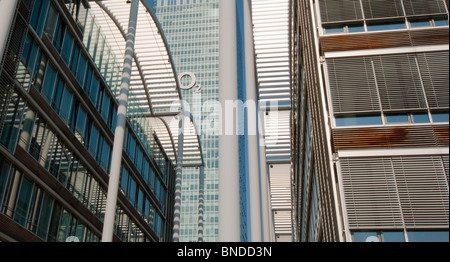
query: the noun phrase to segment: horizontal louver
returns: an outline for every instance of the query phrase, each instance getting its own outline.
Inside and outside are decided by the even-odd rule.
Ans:
[[[333,108],[335,113],[346,112],[380,110],[379,101],[376,89],[374,75],[371,62],[371,58],[365,57],[353,57],[351,58],[347,58],[331,59],[327,60],[331,93],[331,95],[333,102]]]
[[[358,20],[363,19],[362,11],[361,9],[360,0],[345,0],[341,1],[333,0],[320,0],[320,8],[321,12],[322,22],[333,22],[337,21]]]
[[[329,85],[334,113],[369,112],[382,110],[427,109],[426,96],[430,108],[449,108],[449,82],[448,77],[449,65],[448,52],[436,52],[357,57],[327,59]]]
[[[437,226],[448,226],[449,217],[448,216],[449,207],[448,196],[448,189],[442,164],[440,157],[430,156],[424,156],[420,157],[396,157],[392,159],[395,174],[404,218],[406,226],[410,228],[418,227]]]
[[[401,0],[378,0],[374,1],[362,1],[363,5],[364,13],[366,19],[379,18],[396,17],[403,16],[403,10]]]
[[[400,55],[379,56],[373,57],[377,82],[381,99],[383,110],[395,109],[407,109],[426,108],[418,70],[416,64],[414,54],[402,54]]]
[[[447,11],[443,0],[403,0],[405,8],[406,14],[406,15],[410,16],[413,15],[434,14],[439,14],[446,13]]]
[[[449,156],[447,155],[448,156],[443,156],[442,159],[444,167],[445,175],[446,173],[447,183],[449,183]]]
[[[402,219],[400,205],[398,200],[396,186],[389,158],[368,158],[366,159],[341,159],[341,165],[342,179],[347,215],[350,228],[354,229],[359,228],[389,228],[402,227]]]
[[[351,229],[373,228],[394,228],[402,226],[403,222],[408,229],[448,226],[448,213],[449,197],[448,187],[442,162],[443,156],[405,156],[401,157],[340,158],[343,189],[349,225]]]
[[[428,103],[431,108],[449,108],[449,75],[448,77],[449,70],[449,51],[446,52],[422,53],[417,55],[419,67],[422,75],[422,79],[427,95]]]

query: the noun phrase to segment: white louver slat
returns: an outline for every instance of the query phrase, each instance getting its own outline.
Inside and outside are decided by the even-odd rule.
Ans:
[[[378,157],[356,158],[341,158],[340,163],[344,200],[347,212],[347,217],[350,229],[403,228],[403,224],[408,229],[426,228],[439,226],[448,228],[448,218],[449,191],[444,162],[449,160],[447,156],[405,156],[401,157]]]

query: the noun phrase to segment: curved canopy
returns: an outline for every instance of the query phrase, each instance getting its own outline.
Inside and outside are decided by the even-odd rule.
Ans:
[[[128,115],[134,122],[139,123],[144,131],[151,135],[150,131],[155,132],[169,157],[172,161],[176,162],[176,151],[178,147],[178,115],[183,112],[180,91],[180,87],[168,46],[156,20],[145,2],[140,0],[135,45],[135,52],[130,85]],[[123,0],[110,0],[106,1],[90,1],[92,15],[95,17],[95,25],[99,26],[101,32],[110,46],[111,51],[120,65],[124,60],[126,32],[128,28],[130,4]],[[183,155],[183,166],[203,166],[203,159],[200,142],[192,117],[187,116],[185,124]]]

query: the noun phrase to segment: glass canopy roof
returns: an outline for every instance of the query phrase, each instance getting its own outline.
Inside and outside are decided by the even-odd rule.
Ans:
[[[183,112],[181,100],[180,87],[168,46],[157,22],[145,1],[140,1],[135,44],[135,52],[130,85],[128,112],[128,117],[141,126],[148,136],[155,132],[170,159],[176,164],[176,154],[178,146],[178,138],[179,126],[178,115]],[[123,63],[126,43],[125,39],[129,20],[130,4],[123,0],[109,0],[107,1],[90,1],[92,15],[96,16],[94,21],[99,25],[118,62]],[[192,116],[186,116],[185,125],[183,153],[183,166],[203,166],[203,159],[201,145]]]

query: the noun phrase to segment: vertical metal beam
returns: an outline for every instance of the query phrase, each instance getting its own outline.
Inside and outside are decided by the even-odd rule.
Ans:
[[[137,22],[139,6],[139,0],[132,0],[131,2],[128,32],[126,38],[126,46],[122,79],[122,83],[120,88],[119,105],[117,115],[117,123],[115,131],[114,143],[112,152],[111,171],[109,181],[105,215],[102,237],[102,242],[112,242],[114,233],[114,227],[118,194],[122,159],[123,147],[125,134],[129,89],[131,77],[136,33],[137,27]]]
[[[220,0],[219,5],[219,102],[222,106],[222,132],[219,136],[219,242],[240,242],[240,195],[239,172],[239,138],[233,127],[233,116],[231,120],[227,117],[234,112],[227,112],[226,104],[231,105],[238,100],[237,63],[236,0]],[[230,133],[226,131],[234,130]]]
[[[185,116],[183,112],[178,116],[179,120],[178,140],[177,161],[176,171],[175,186],[175,196],[174,213],[173,236],[172,242],[179,242],[180,240],[181,213],[181,205],[182,183],[183,157],[184,135]]]
[[[0,17],[0,65],[7,45],[8,37],[10,34],[11,26],[14,18],[16,5],[17,7],[18,0],[0,0],[0,10],[2,10],[2,14]]]
[[[204,208],[204,178],[205,180],[204,174],[205,176],[204,170],[204,166],[202,166],[201,168],[200,166],[199,177],[199,204],[198,211],[199,209],[198,222],[198,242],[203,242],[203,232],[204,220],[203,216]]]
[[[244,20],[245,55],[246,93],[248,136],[248,154],[250,205],[251,237],[251,242],[261,242],[262,240],[261,200],[260,179],[258,152],[257,115],[258,117],[257,102],[257,96],[255,54],[254,48],[251,6],[248,0],[243,0]]]

